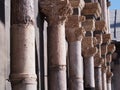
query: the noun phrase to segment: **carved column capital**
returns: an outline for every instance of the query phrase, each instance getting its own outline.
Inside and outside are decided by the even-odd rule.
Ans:
[[[97,53],[98,49],[96,47],[92,47],[94,46],[93,43],[93,38],[91,37],[84,37],[82,41],[82,52],[84,57],[88,57],[93,56]]]
[[[85,31],[83,27],[81,27],[81,23],[80,22],[82,21],[84,17],[82,16],[83,17],[76,15],[71,15],[73,16],[69,16],[65,26],[66,30],[65,29],[67,41],[72,42],[81,40],[84,36],[85,35]]]
[[[97,40],[97,44],[100,45],[102,44],[103,39],[102,38],[102,34],[96,34],[94,35]]]
[[[107,45],[102,45],[101,48],[101,54],[102,58],[106,58],[107,50]]]
[[[84,9],[83,8],[85,4],[84,0],[70,0],[71,6],[75,8],[79,7],[80,9]]]
[[[70,2],[69,4],[69,0],[52,0],[54,1],[47,0],[43,0],[45,1],[41,1],[39,2],[40,6],[40,9],[42,13],[44,13],[47,18],[46,18],[48,21],[50,25],[51,23],[53,24],[56,23],[54,24],[58,23],[62,23],[66,20],[67,16],[71,15],[72,13],[72,8]]]
[[[102,72],[105,73],[106,73],[108,68],[107,67],[107,66],[103,64],[102,67]]]
[[[84,36],[85,32],[84,28],[73,28],[69,29],[66,29],[66,37],[68,42],[80,41]]]
[[[85,20],[85,22],[82,22],[82,26],[85,28],[86,32],[89,31],[87,32],[92,31],[96,30],[95,29],[95,20],[93,19],[89,19]]]
[[[101,21],[95,21],[95,31],[99,33],[102,32],[106,32],[107,31],[107,27],[105,21],[103,20],[99,20]]]
[[[108,54],[113,54],[115,50],[116,49],[114,44],[109,44],[108,47]]]
[[[66,26],[65,24],[66,29],[73,28],[77,28],[81,27],[81,23],[79,22],[84,22],[85,21],[85,17],[84,16],[72,15],[70,16],[69,16],[67,21],[66,22]]]
[[[111,78],[113,77],[113,73],[108,71],[107,74],[107,83],[111,83]]]
[[[103,39],[103,44],[109,44],[111,41],[111,34],[104,34],[102,35]]]
[[[99,3],[85,3],[85,7],[83,8],[82,13],[83,15],[88,16],[90,15],[95,17],[96,18],[100,17],[101,13],[101,9]]]
[[[101,67],[101,66],[104,62],[104,58],[103,60],[98,52],[96,55],[95,53],[94,60],[94,66],[97,67]]]

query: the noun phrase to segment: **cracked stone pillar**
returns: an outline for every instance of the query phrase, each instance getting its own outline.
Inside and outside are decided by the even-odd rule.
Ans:
[[[32,0],[11,0],[11,56],[10,79],[12,86],[12,90],[37,90],[37,84],[36,79],[37,79],[35,71],[35,37],[34,18],[34,1]]]
[[[82,51],[84,62],[84,74],[85,74],[84,78],[85,86],[84,85],[85,89],[86,90],[95,90],[95,86],[94,71],[94,57],[93,57],[96,53],[97,52],[97,48],[95,46],[94,48],[93,41],[93,32],[95,29],[95,24],[94,20],[88,19],[90,20],[85,20],[87,21],[83,22],[83,27],[85,28],[86,32],[85,36],[82,41]]]
[[[108,49],[107,49],[109,42],[110,44],[111,38],[110,34],[103,34],[103,42],[101,48],[101,55],[104,60],[104,63],[102,65],[102,90],[107,90],[107,82],[106,77],[107,69],[106,56]]]
[[[111,87],[111,79],[113,75],[112,71],[111,73],[111,68],[112,54],[114,53],[115,49],[115,45],[113,44],[109,44],[108,46],[108,50],[106,58],[107,64],[107,69],[108,67],[107,72],[107,90],[112,90]]]
[[[105,23],[102,19],[102,21],[97,21],[96,20],[95,25],[94,38],[95,36],[97,40],[97,44],[95,45],[98,49],[97,55],[96,53],[94,58],[95,70],[95,90],[102,90],[102,76],[101,78],[102,74],[101,70],[102,66],[101,66],[104,61],[103,60],[101,56],[101,45],[103,40],[102,39],[102,33],[105,32],[106,28],[105,27]]]
[[[99,3],[86,3],[85,6],[82,11],[82,15],[86,16],[86,20],[87,19],[84,23],[83,21],[83,25],[86,31],[86,35],[85,36],[87,37],[83,38],[82,44],[84,60],[85,76],[85,90],[95,90],[95,84],[94,69],[94,56],[97,52],[97,47],[94,47],[94,42],[93,42],[94,40],[93,35],[93,31],[95,31],[95,19],[99,18],[100,17],[101,9]]]
[[[48,43],[47,41],[48,45],[48,89],[51,90],[67,90],[66,72],[66,55],[65,38],[65,23],[67,16],[71,14],[72,11],[71,6],[68,0],[45,0],[40,2],[41,12],[43,12],[45,14],[47,22],[48,22],[48,28],[47,32],[48,32],[47,37]]]
[[[69,63],[69,72],[68,70],[69,74],[69,84],[68,86],[69,90],[84,90],[83,85],[83,59],[81,55],[81,42],[85,32],[84,33],[84,29],[81,26],[81,21],[82,23],[85,19],[85,17],[81,16],[81,10],[82,10],[84,6],[84,2],[83,0],[79,0],[73,1],[75,0],[70,0],[70,2],[73,8],[73,15],[72,15],[68,17],[68,21],[66,23],[66,38],[68,43],[68,47]]]

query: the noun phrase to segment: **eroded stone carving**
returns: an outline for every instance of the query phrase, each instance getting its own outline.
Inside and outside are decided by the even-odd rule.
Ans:
[[[69,0],[58,0],[60,1],[55,0],[51,1],[47,0],[43,0],[45,1],[40,1],[39,4],[40,4],[41,12],[43,12],[47,18],[45,19],[50,23],[48,24],[55,23],[63,23],[66,19],[68,16],[72,14],[72,8],[70,2],[69,4]]]

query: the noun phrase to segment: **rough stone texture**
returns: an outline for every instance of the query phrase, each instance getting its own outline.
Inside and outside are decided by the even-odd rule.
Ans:
[[[85,4],[84,0],[70,0],[71,6],[75,8],[78,7],[81,9],[83,8]]]
[[[101,32],[106,32],[106,28],[107,28],[106,24],[104,20],[100,20],[102,21],[96,21],[95,24],[96,31]]]
[[[86,19],[88,20],[84,20],[86,21],[82,23],[83,28],[84,26],[85,31],[94,31],[95,29],[95,20],[91,19]]]
[[[84,8],[83,9],[82,14],[86,16],[90,16],[91,15],[96,17],[96,18],[100,17],[101,9],[99,3],[86,3]]]
[[[30,0],[12,0],[11,3],[11,28],[10,32],[11,38],[10,36],[11,42],[11,48],[10,46],[11,52],[11,56],[10,65],[11,63],[10,72],[10,79],[12,86],[12,90],[37,90],[37,85],[36,78],[37,80],[35,69],[35,32],[34,21],[35,23],[34,14],[34,1]],[[22,9],[19,9],[20,8]]]

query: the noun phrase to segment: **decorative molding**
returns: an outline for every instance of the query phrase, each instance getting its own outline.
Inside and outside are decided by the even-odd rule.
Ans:
[[[97,18],[100,17],[101,13],[101,8],[99,4],[100,3],[85,3],[85,6],[82,11],[82,15],[89,16],[89,15],[94,16]]]
[[[95,20],[93,19],[88,19],[84,22],[82,22],[82,26],[84,27],[86,31],[94,31],[95,29]]]
[[[77,7],[81,9],[84,9],[82,8],[86,5],[85,4],[84,0],[69,0],[71,4],[72,7],[77,8]]]
[[[54,1],[47,0],[43,0],[45,1],[40,1],[39,3],[40,5],[40,9],[42,13],[44,13],[47,18],[46,19],[48,20],[49,24],[63,23],[66,19],[68,16],[72,14],[72,8],[70,3],[69,0],[63,0],[65,1],[61,0],[63,1],[52,0]]]
[[[102,34],[103,40],[103,44],[109,44],[111,41],[111,34]]]
[[[100,20],[102,21],[95,21],[95,31],[102,32],[107,32],[107,28],[106,24],[104,20]]]

